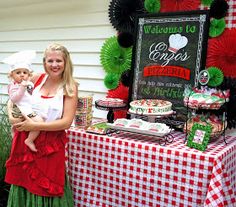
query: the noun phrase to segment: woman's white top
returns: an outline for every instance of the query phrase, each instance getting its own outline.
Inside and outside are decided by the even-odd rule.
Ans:
[[[48,77],[46,74],[45,76],[41,82],[34,90],[32,94],[32,101],[33,109],[39,116],[43,117],[46,122],[47,122],[59,119],[62,117],[63,109],[63,98],[64,100],[63,88],[61,87],[59,87],[57,91],[55,96],[51,97],[46,97],[41,95],[40,90],[41,88],[47,79]]]

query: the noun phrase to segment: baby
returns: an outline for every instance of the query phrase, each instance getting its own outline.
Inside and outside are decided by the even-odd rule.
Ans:
[[[10,65],[9,78],[11,79],[11,83],[8,86],[8,92],[10,100],[14,103],[12,115],[16,118],[20,118],[23,117],[22,114],[26,115],[34,121],[39,122],[44,121],[44,119],[38,115],[33,111],[32,104],[32,98],[31,96],[34,85],[30,80],[31,75],[32,77],[31,64],[32,59],[36,56],[35,51],[28,50],[22,51],[14,54],[3,60],[3,62]],[[25,143],[32,151],[37,152],[36,145],[35,147],[34,141],[39,135],[40,131],[31,131],[28,136],[25,140]]]

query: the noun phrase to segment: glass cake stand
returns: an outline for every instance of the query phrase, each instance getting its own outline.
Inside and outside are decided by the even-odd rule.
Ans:
[[[100,110],[103,110],[108,111],[107,115],[107,119],[108,123],[113,123],[114,121],[114,111],[116,111],[123,110],[127,108],[127,103],[123,103],[123,105],[120,105],[118,106],[110,104],[109,106],[104,105],[97,103],[100,101],[98,100],[96,101],[95,102],[95,107]]]
[[[147,114],[142,112],[144,111],[140,108],[139,107],[136,111],[136,112],[129,110],[128,113],[129,115],[133,115],[135,118],[139,118],[145,120],[149,122],[159,122],[161,120],[165,119],[167,122],[174,114],[175,116],[176,112],[172,110],[168,112],[160,114],[161,113],[155,113],[151,114],[147,113]],[[166,124],[170,124],[168,121]]]

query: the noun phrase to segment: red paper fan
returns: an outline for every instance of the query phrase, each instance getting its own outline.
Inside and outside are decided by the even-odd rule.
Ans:
[[[208,42],[208,48],[206,66],[209,67],[213,66],[216,67],[220,68],[223,72],[225,77],[227,77],[236,78],[236,30],[235,28],[233,29],[225,29],[225,30],[222,35],[216,38],[209,39]]]
[[[181,11],[185,11],[198,10],[199,9],[200,1],[201,0],[161,0],[161,7],[160,12],[168,12]]]
[[[125,101],[128,101],[129,88],[124,86],[122,83],[119,83],[118,87],[116,89],[108,90],[107,97],[108,98],[119,98]]]
[[[118,87],[115,89],[109,90],[107,94],[107,98],[118,98],[122,99],[127,102],[128,101],[129,89],[128,87],[125,87],[121,82]],[[118,119],[119,118],[126,118],[127,110],[120,110],[118,111],[114,111],[114,120]]]

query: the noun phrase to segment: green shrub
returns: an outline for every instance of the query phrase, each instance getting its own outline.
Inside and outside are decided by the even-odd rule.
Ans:
[[[5,163],[9,156],[11,145],[12,140],[11,127],[6,111],[6,105],[0,104],[0,181],[4,180],[6,170],[5,165]]]

